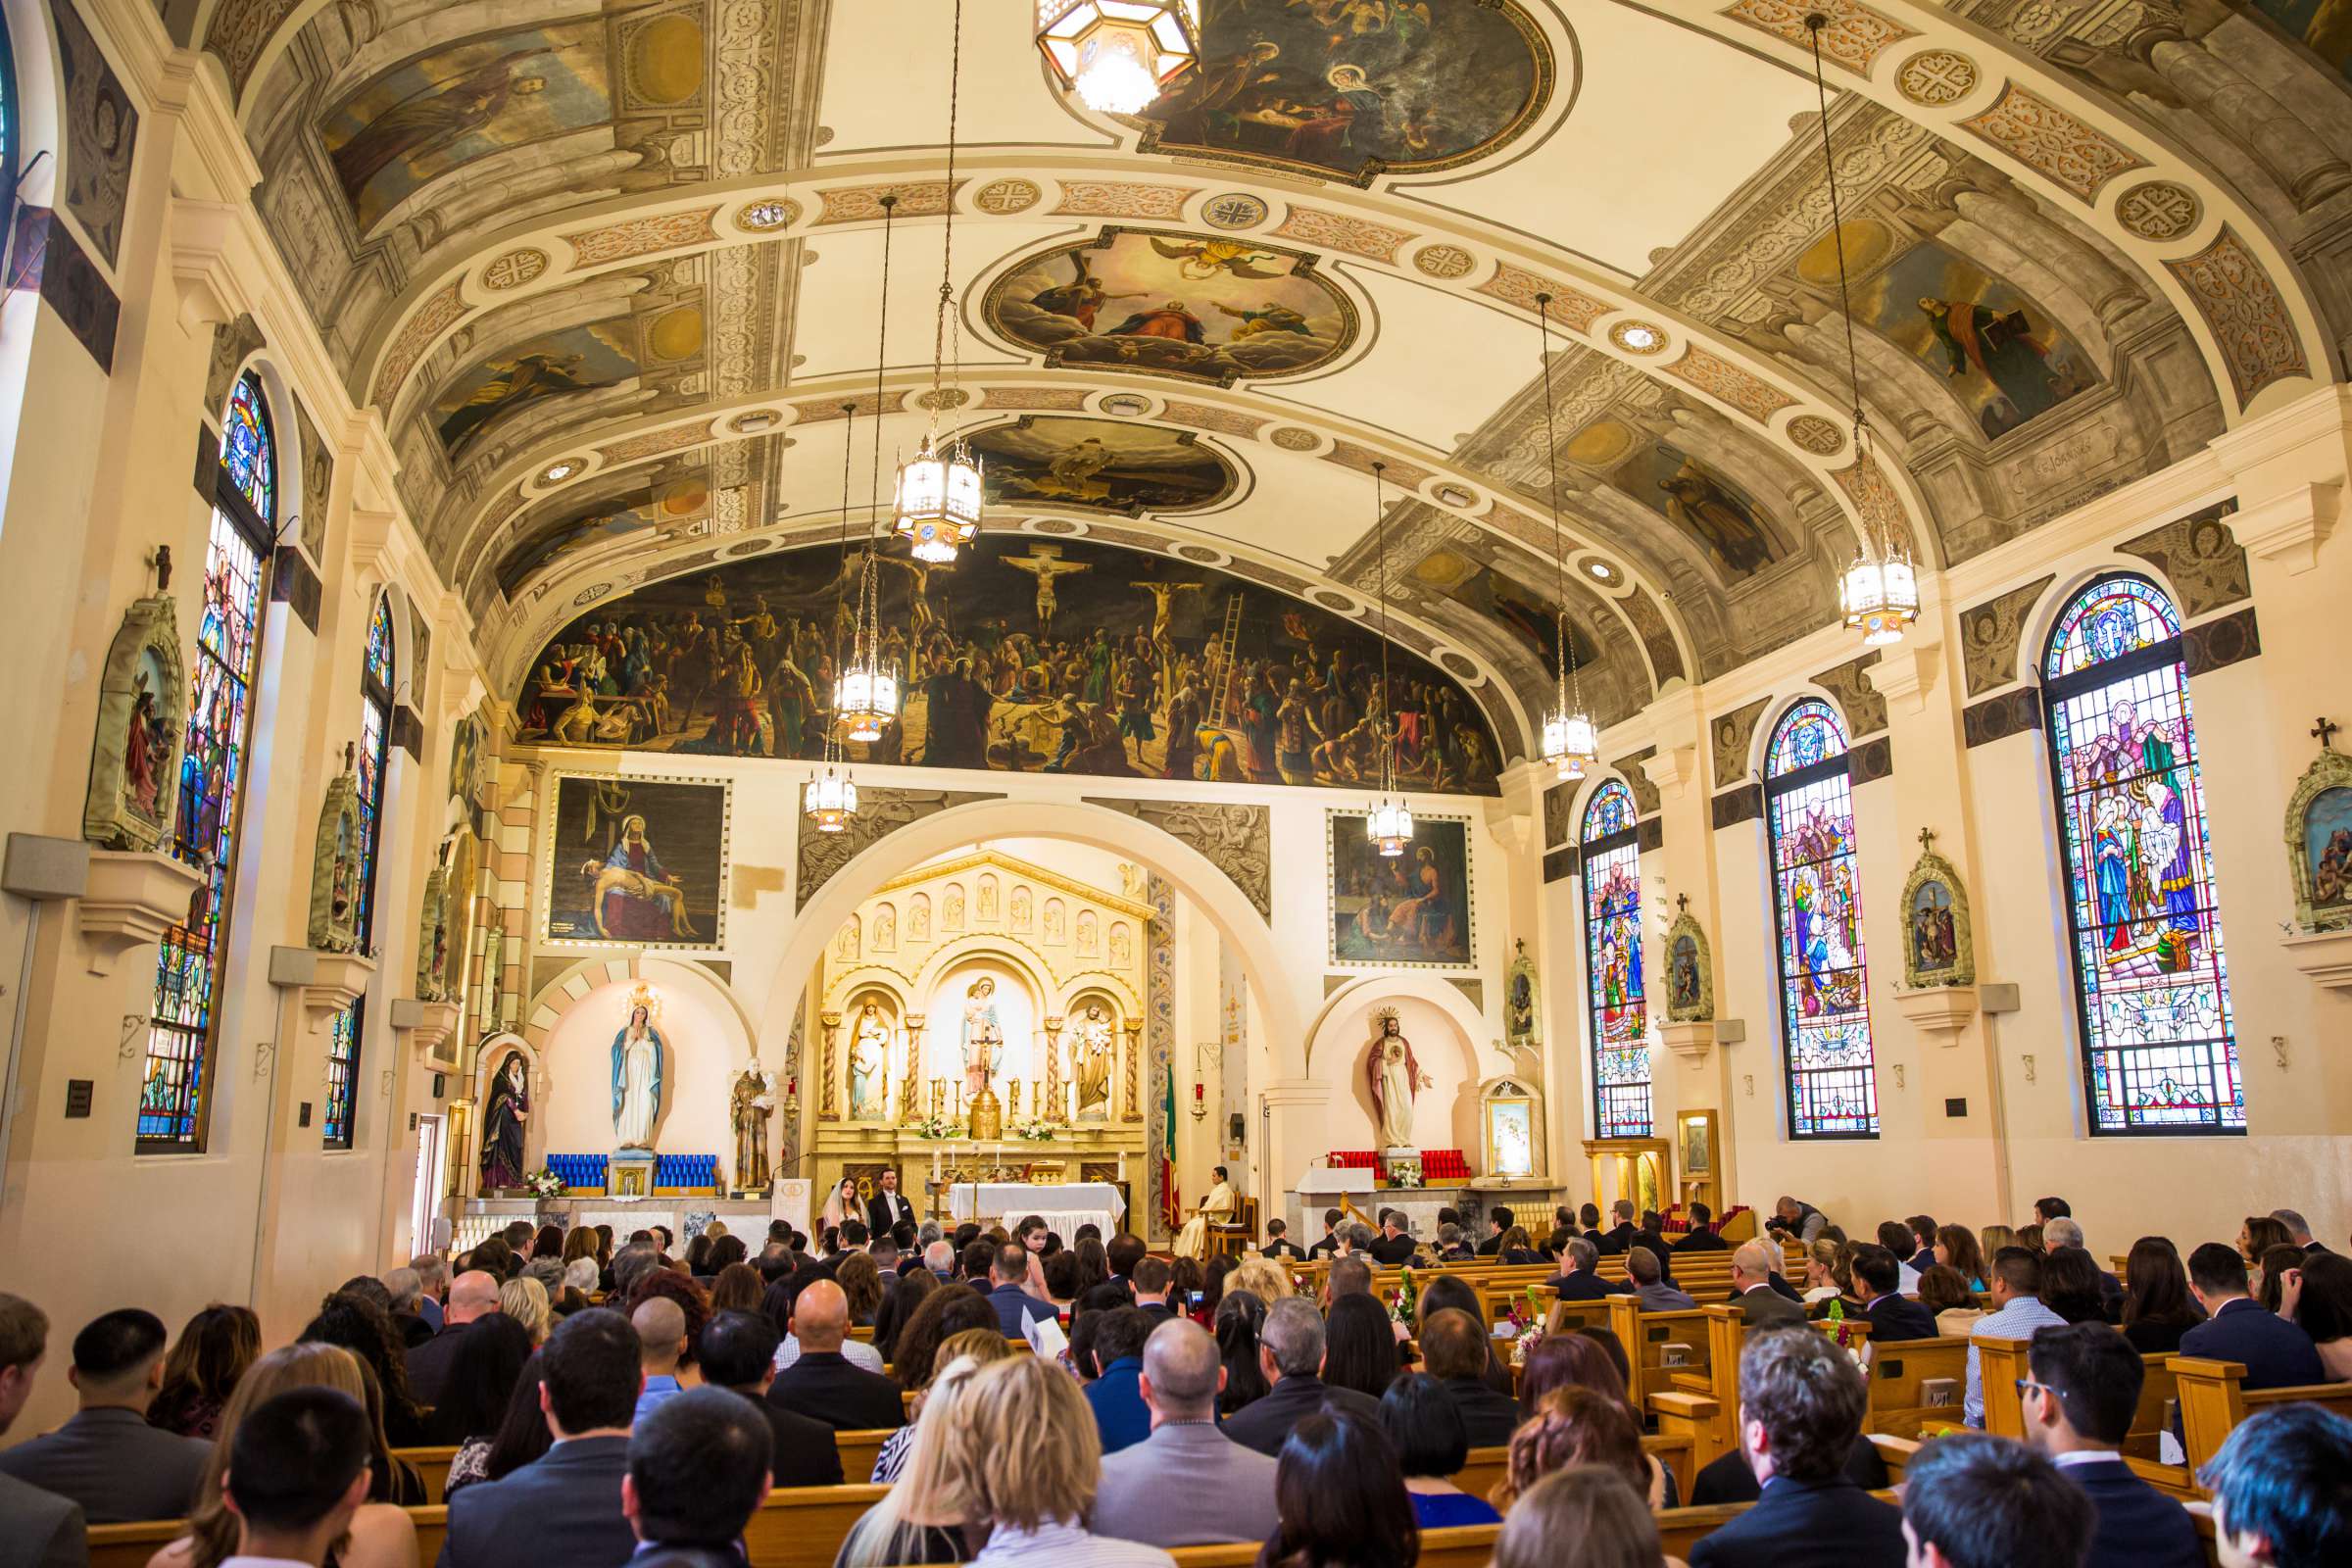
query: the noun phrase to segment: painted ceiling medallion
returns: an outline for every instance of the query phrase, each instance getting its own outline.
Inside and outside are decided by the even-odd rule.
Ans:
[[[1314,451],[1323,444],[1322,438],[1312,431],[1294,426],[1276,428],[1268,438],[1274,445],[1282,450],[1298,453]]]
[[[1124,416],[1136,416],[1149,413],[1151,406],[1150,400],[1134,394],[1112,394],[1103,398],[1101,405],[1103,412]]]
[[[1467,249],[1448,244],[1434,244],[1422,247],[1413,257],[1415,267],[1426,275],[1443,280],[1456,279],[1468,275],[1475,264],[1475,259]]]
[[[780,422],[781,415],[774,410],[755,410],[736,416],[728,421],[728,429],[740,434],[758,434],[772,428]]]
[[[1588,559],[1584,564],[1584,572],[1594,581],[1610,586],[1616,586],[1623,581],[1622,574],[1608,562],[1597,559]]]
[[[787,227],[799,219],[802,209],[798,203],[788,198],[777,197],[752,202],[738,210],[734,220],[739,228],[755,232],[769,232]]]
[[[522,247],[505,253],[493,259],[484,267],[480,280],[485,288],[495,291],[506,291],[528,284],[546,272],[549,263],[548,252],[534,247]]]
[[[1816,415],[1800,415],[1788,422],[1786,432],[1789,440],[1801,450],[1822,457],[1833,456],[1844,449],[1845,439],[1843,431],[1832,421]]]
[[[1647,356],[1659,354],[1667,347],[1668,340],[1664,329],[1648,322],[1633,319],[1616,322],[1608,331],[1609,340],[1621,350],[1635,355]]]
[[[540,473],[539,480],[542,484],[559,484],[578,473],[585,465],[582,460],[568,458],[551,465]]]
[[[1896,85],[1906,99],[1924,107],[1942,107],[1958,101],[1974,91],[1981,77],[1976,64],[1966,56],[1947,49],[1929,49],[1907,59],[1897,73]]]
[[[2185,186],[2167,180],[2151,180],[2132,187],[2120,197],[2116,209],[2118,220],[2132,233],[2143,239],[2160,242],[2180,238],[2195,228],[2202,215],[2199,199]]]
[[[1022,212],[1036,205],[1042,198],[1042,190],[1037,182],[1025,178],[1007,177],[993,181],[982,187],[973,199],[975,210],[995,216],[1008,216]]]
[[[1251,228],[1264,221],[1270,212],[1267,203],[1252,194],[1233,192],[1211,198],[1202,209],[1202,220],[1211,227],[1228,231]]]
[[[1457,483],[1446,482],[1438,485],[1433,494],[1444,505],[1457,509],[1464,509],[1476,505],[1477,498],[1474,492]]]

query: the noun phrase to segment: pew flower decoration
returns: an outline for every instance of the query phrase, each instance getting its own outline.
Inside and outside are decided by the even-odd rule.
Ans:
[[[1866,1348],[1857,1348],[1852,1329],[1846,1318],[1841,1300],[1832,1298],[1825,1320],[1830,1335],[1838,1346],[1857,1367],[1867,1371]]]
[[[1393,1319],[1410,1329],[1414,1326],[1418,1292],[1417,1284],[1412,1268],[1408,1265],[1402,1269],[1399,1286],[1396,1294],[1392,1310]]]
[[[566,1190],[564,1180],[551,1170],[543,1168],[524,1177],[523,1186],[537,1198],[543,1200],[550,1200],[562,1197]]]

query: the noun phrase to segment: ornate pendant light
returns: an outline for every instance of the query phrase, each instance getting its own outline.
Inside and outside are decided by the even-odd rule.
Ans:
[[[846,829],[858,810],[858,791],[842,758],[835,724],[826,724],[823,743],[824,770],[809,780],[805,793],[805,812],[820,832],[839,833]],[[856,413],[854,401],[842,404],[845,420],[844,469],[840,528],[840,561],[836,586],[836,608],[833,619],[832,654],[836,670],[840,667],[842,623],[847,612],[846,585],[851,572],[848,533],[851,466]]]
[[[1919,615],[1921,604],[1915,568],[1907,549],[1891,537],[1880,519],[1866,514],[1858,555],[1840,578],[1839,592],[1842,621],[1848,629],[1862,631],[1866,646],[1897,644]],[[1842,216],[1831,139],[1820,37],[1828,23],[1826,15],[1815,11],[1804,19],[1810,33],[1840,297],[1849,361],[1849,382],[1857,473],[1865,472],[1871,461],[1871,444],[1860,385],[1854,326],[1843,248]]]
[[[1058,79],[1090,108],[1106,114],[1133,114],[1143,109],[1199,63],[1200,30],[1200,0],[1036,0],[1036,39]]]
[[[953,244],[959,92],[961,0],[956,0],[954,11],[946,182],[947,200],[943,245],[943,269],[935,323],[935,357],[929,426],[916,456],[898,469],[895,489],[893,534],[907,540],[915,560],[946,564],[979,532],[983,504],[983,473],[960,438],[942,443],[939,430],[941,411],[952,403],[946,378],[948,326],[953,317]],[[957,320],[956,361],[959,379],[960,326]]]
[[[1375,479],[1376,552],[1378,564],[1377,624],[1381,655],[1376,732],[1381,749],[1380,793],[1367,817],[1367,839],[1383,857],[1400,857],[1414,836],[1413,817],[1396,785],[1393,717],[1390,702],[1390,669],[1386,608],[1388,600],[1387,561],[1385,547],[1385,498],[1382,484],[1386,464],[1376,461],[1372,466]]]
[[[875,537],[879,524],[879,492],[884,403],[892,227],[898,196],[889,193],[880,198],[884,213],[881,281],[881,326],[878,338],[871,500],[867,534],[861,556],[849,660],[840,672],[835,691],[835,717],[847,738],[867,743],[879,738],[899,712],[900,693],[897,669],[885,664],[881,656]]]
[[[1549,466],[1549,502],[1555,548],[1556,640],[1555,704],[1545,716],[1542,727],[1542,757],[1554,766],[1559,780],[1579,779],[1597,760],[1597,728],[1583,703],[1566,610],[1565,538],[1560,518],[1558,463],[1553,389],[1549,373],[1548,292],[1535,295],[1541,335],[1540,369],[1544,387],[1547,462]]]

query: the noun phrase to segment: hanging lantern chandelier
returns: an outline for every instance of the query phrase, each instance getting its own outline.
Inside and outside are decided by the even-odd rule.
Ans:
[[[881,278],[881,326],[878,338],[871,500],[867,533],[860,559],[850,657],[839,672],[835,690],[835,720],[848,739],[868,743],[879,738],[899,713],[900,686],[896,666],[884,663],[881,649],[875,535],[879,525],[879,497],[892,233],[897,195],[887,193],[880,199],[884,214]]]
[[[1381,749],[1380,793],[1367,817],[1367,839],[1380,855],[1391,858],[1401,856],[1415,834],[1411,811],[1396,789],[1395,769],[1395,740],[1390,696],[1390,665],[1387,621],[1388,585],[1385,541],[1385,500],[1383,485],[1386,464],[1375,461],[1372,466],[1375,481],[1376,556],[1378,563],[1377,625],[1381,655],[1376,732]]]
[[[1133,114],[1141,111],[1197,65],[1200,55],[1200,0],[1037,0],[1036,39],[1059,81],[1094,111],[1109,114]]]
[[[1899,644],[1906,630],[1918,620],[1921,607],[1916,570],[1907,549],[1890,535],[1876,508],[1864,505],[1863,538],[1856,556],[1839,580],[1841,618],[1846,629],[1861,631],[1866,646]],[[1810,34],[1840,300],[1847,347],[1856,474],[1866,476],[1871,463],[1871,443],[1859,380],[1858,358],[1843,243],[1841,207],[1832,147],[1820,37],[1829,21],[1825,15],[1815,11],[1804,19]]]
[[[941,439],[939,427],[942,409],[960,402],[959,389],[951,397],[947,376],[947,365],[955,362],[959,381],[960,324],[954,309],[953,244],[959,93],[961,0],[954,8],[946,179],[947,201],[943,244],[943,268],[935,323],[935,352],[929,426],[915,458],[900,466],[895,485],[893,534],[907,540],[913,559],[934,564],[952,564],[959,548],[970,543],[980,530],[983,506],[983,471],[960,438]],[[947,351],[951,319],[956,319],[956,352],[952,363]]]
[[[1540,372],[1543,380],[1549,482],[1548,495],[1555,549],[1556,638],[1555,702],[1542,725],[1542,757],[1554,766],[1559,780],[1579,779],[1597,760],[1597,729],[1582,699],[1567,612],[1564,530],[1560,520],[1558,461],[1553,390],[1549,372],[1548,292],[1535,295],[1541,336]]]
[[[837,726],[829,722],[824,728],[822,772],[809,780],[805,793],[805,812],[820,833],[839,833],[846,829],[858,810],[858,791],[841,755]],[[851,464],[856,411],[854,402],[841,405],[845,417],[844,470],[840,523],[840,560],[836,582],[836,605],[832,632],[832,656],[836,671],[840,666],[842,623],[847,613],[846,586],[851,569],[848,536]],[[839,686],[834,701],[839,702]]]

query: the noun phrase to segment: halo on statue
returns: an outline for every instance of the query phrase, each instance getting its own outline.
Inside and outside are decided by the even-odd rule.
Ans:
[[[628,998],[628,1009],[632,1013],[641,1006],[647,1010],[649,1024],[659,1024],[663,1006],[663,999],[660,991],[648,981],[641,980],[632,988]]]

